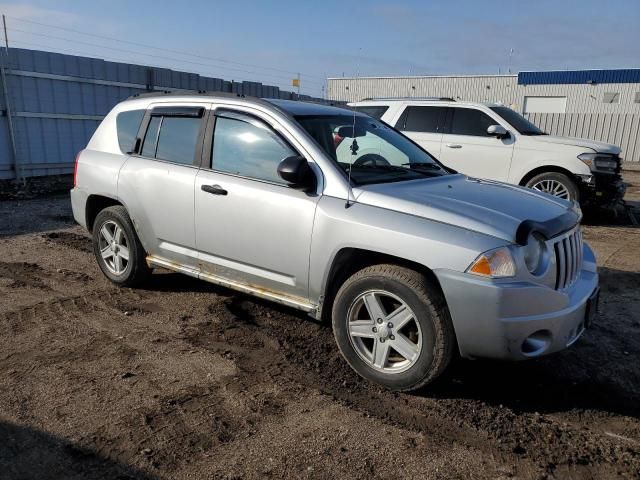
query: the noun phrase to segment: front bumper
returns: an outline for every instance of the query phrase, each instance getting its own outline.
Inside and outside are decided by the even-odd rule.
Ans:
[[[626,192],[626,185],[619,174],[594,173],[590,178],[590,182],[585,182],[583,178],[580,178],[578,183],[580,192],[581,204],[584,206],[608,206],[616,204],[622,200]]]
[[[594,262],[588,261],[593,255],[589,247],[585,245],[585,262],[575,283],[566,292],[527,282],[495,281],[469,274],[445,270],[435,271],[444,293],[452,319],[461,355],[467,358],[487,358],[517,360],[537,357],[562,350],[575,342],[590,322],[597,307],[598,279]]]

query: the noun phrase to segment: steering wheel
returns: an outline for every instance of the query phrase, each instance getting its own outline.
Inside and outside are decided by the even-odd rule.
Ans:
[[[354,167],[361,166],[383,166],[390,165],[390,162],[383,157],[377,154],[365,154],[357,159],[353,164]]]

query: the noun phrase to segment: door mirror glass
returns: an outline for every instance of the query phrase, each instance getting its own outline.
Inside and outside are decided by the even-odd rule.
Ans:
[[[314,189],[316,184],[316,179],[314,174],[306,159],[304,157],[295,155],[296,156],[289,156],[282,160],[278,166],[278,174],[290,187],[306,191],[310,191]]]
[[[509,137],[509,133],[503,126],[499,125],[492,125],[487,128],[487,133],[489,136],[493,136],[500,139],[507,138]]]

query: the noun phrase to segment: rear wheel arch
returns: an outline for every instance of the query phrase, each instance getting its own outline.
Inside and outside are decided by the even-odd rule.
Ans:
[[[87,198],[85,212],[85,217],[87,229],[91,232],[93,231],[93,226],[96,218],[101,211],[109,207],[118,205],[123,207],[122,203],[114,198],[102,195],[92,194]]]

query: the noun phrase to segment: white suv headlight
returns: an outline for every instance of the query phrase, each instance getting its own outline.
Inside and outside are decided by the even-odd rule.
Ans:
[[[499,247],[499,248],[482,253],[468,268],[466,272],[482,276],[494,278],[503,278],[516,276],[516,265],[511,252],[508,247]]]
[[[615,156],[610,154],[596,153],[581,153],[577,158],[587,165],[593,171],[615,171],[618,167],[618,162]]]

